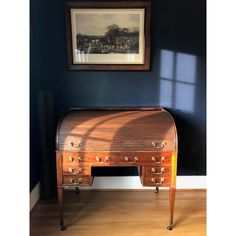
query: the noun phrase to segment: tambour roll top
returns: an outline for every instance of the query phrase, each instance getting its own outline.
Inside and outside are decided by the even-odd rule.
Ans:
[[[150,109],[144,109],[134,110],[136,109],[122,110],[117,109],[115,110],[83,110],[77,109],[69,111],[62,119],[58,126],[57,135],[57,151],[78,151],[82,152],[105,151],[135,151],[139,150],[146,151],[154,151],[177,152],[177,137],[175,124],[173,119],[167,111],[161,108],[157,109],[152,108]]]

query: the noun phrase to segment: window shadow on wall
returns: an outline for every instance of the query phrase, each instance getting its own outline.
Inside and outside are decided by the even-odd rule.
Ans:
[[[199,109],[199,95],[204,96],[200,91],[202,81],[199,81],[199,65],[198,57],[193,54],[179,52],[163,49],[160,52],[160,65],[159,69],[160,73],[159,88],[159,104],[168,109],[173,116],[176,123],[178,134],[179,151],[178,160],[178,174],[187,175],[194,173],[196,174],[205,172],[206,158],[205,143],[205,132],[203,129],[204,125],[202,119],[203,108]]]
[[[168,50],[161,50],[160,55],[160,94],[159,100],[161,105],[165,107],[170,108],[177,109],[189,113],[194,113],[195,105],[195,93],[196,73],[197,57],[194,55],[177,52],[172,51]]]

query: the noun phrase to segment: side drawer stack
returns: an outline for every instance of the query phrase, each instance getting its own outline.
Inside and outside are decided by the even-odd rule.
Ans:
[[[166,187],[170,186],[171,178],[171,153],[157,153],[153,154],[149,155],[149,159],[153,160],[146,165],[142,167],[142,173],[141,171],[142,176],[141,179],[143,186],[147,186],[162,187],[160,186]]]

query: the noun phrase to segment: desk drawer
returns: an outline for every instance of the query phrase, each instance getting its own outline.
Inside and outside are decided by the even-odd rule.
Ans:
[[[168,187],[170,184],[170,177],[161,176],[159,177],[145,177],[143,183],[144,186],[155,186],[155,187],[159,186]]]
[[[108,165],[111,163],[115,163],[116,161],[116,155],[115,153],[103,152],[77,152],[79,153],[73,152],[65,152],[61,155],[63,155],[63,163],[65,164],[74,163],[72,164],[79,163],[90,163],[96,165]]]
[[[68,176],[63,176],[63,181],[64,185],[71,185],[75,186],[73,185],[87,186],[91,185],[91,176],[86,176],[70,175],[66,175]]]
[[[171,174],[171,167],[162,166],[156,167],[157,166],[153,166],[151,167],[145,167],[145,176],[153,177],[166,176],[170,176]]]
[[[170,166],[171,164],[171,153],[155,153],[131,152],[127,152],[125,153],[119,153],[119,157],[118,158],[119,164],[132,165],[140,165],[144,164],[145,165],[164,166]]]
[[[86,166],[72,165],[63,165],[63,174],[66,175],[70,175],[74,174],[75,176],[75,174],[80,175],[90,175],[91,173],[91,167]]]

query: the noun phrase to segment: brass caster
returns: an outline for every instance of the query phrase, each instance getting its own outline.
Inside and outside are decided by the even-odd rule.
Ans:
[[[173,228],[173,226],[172,225],[168,225],[167,228],[168,230],[172,230]]]
[[[79,188],[77,187],[76,186],[75,193],[77,194],[81,193],[80,192]]]
[[[61,231],[64,231],[68,228],[66,226],[62,225],[61,226]]]

